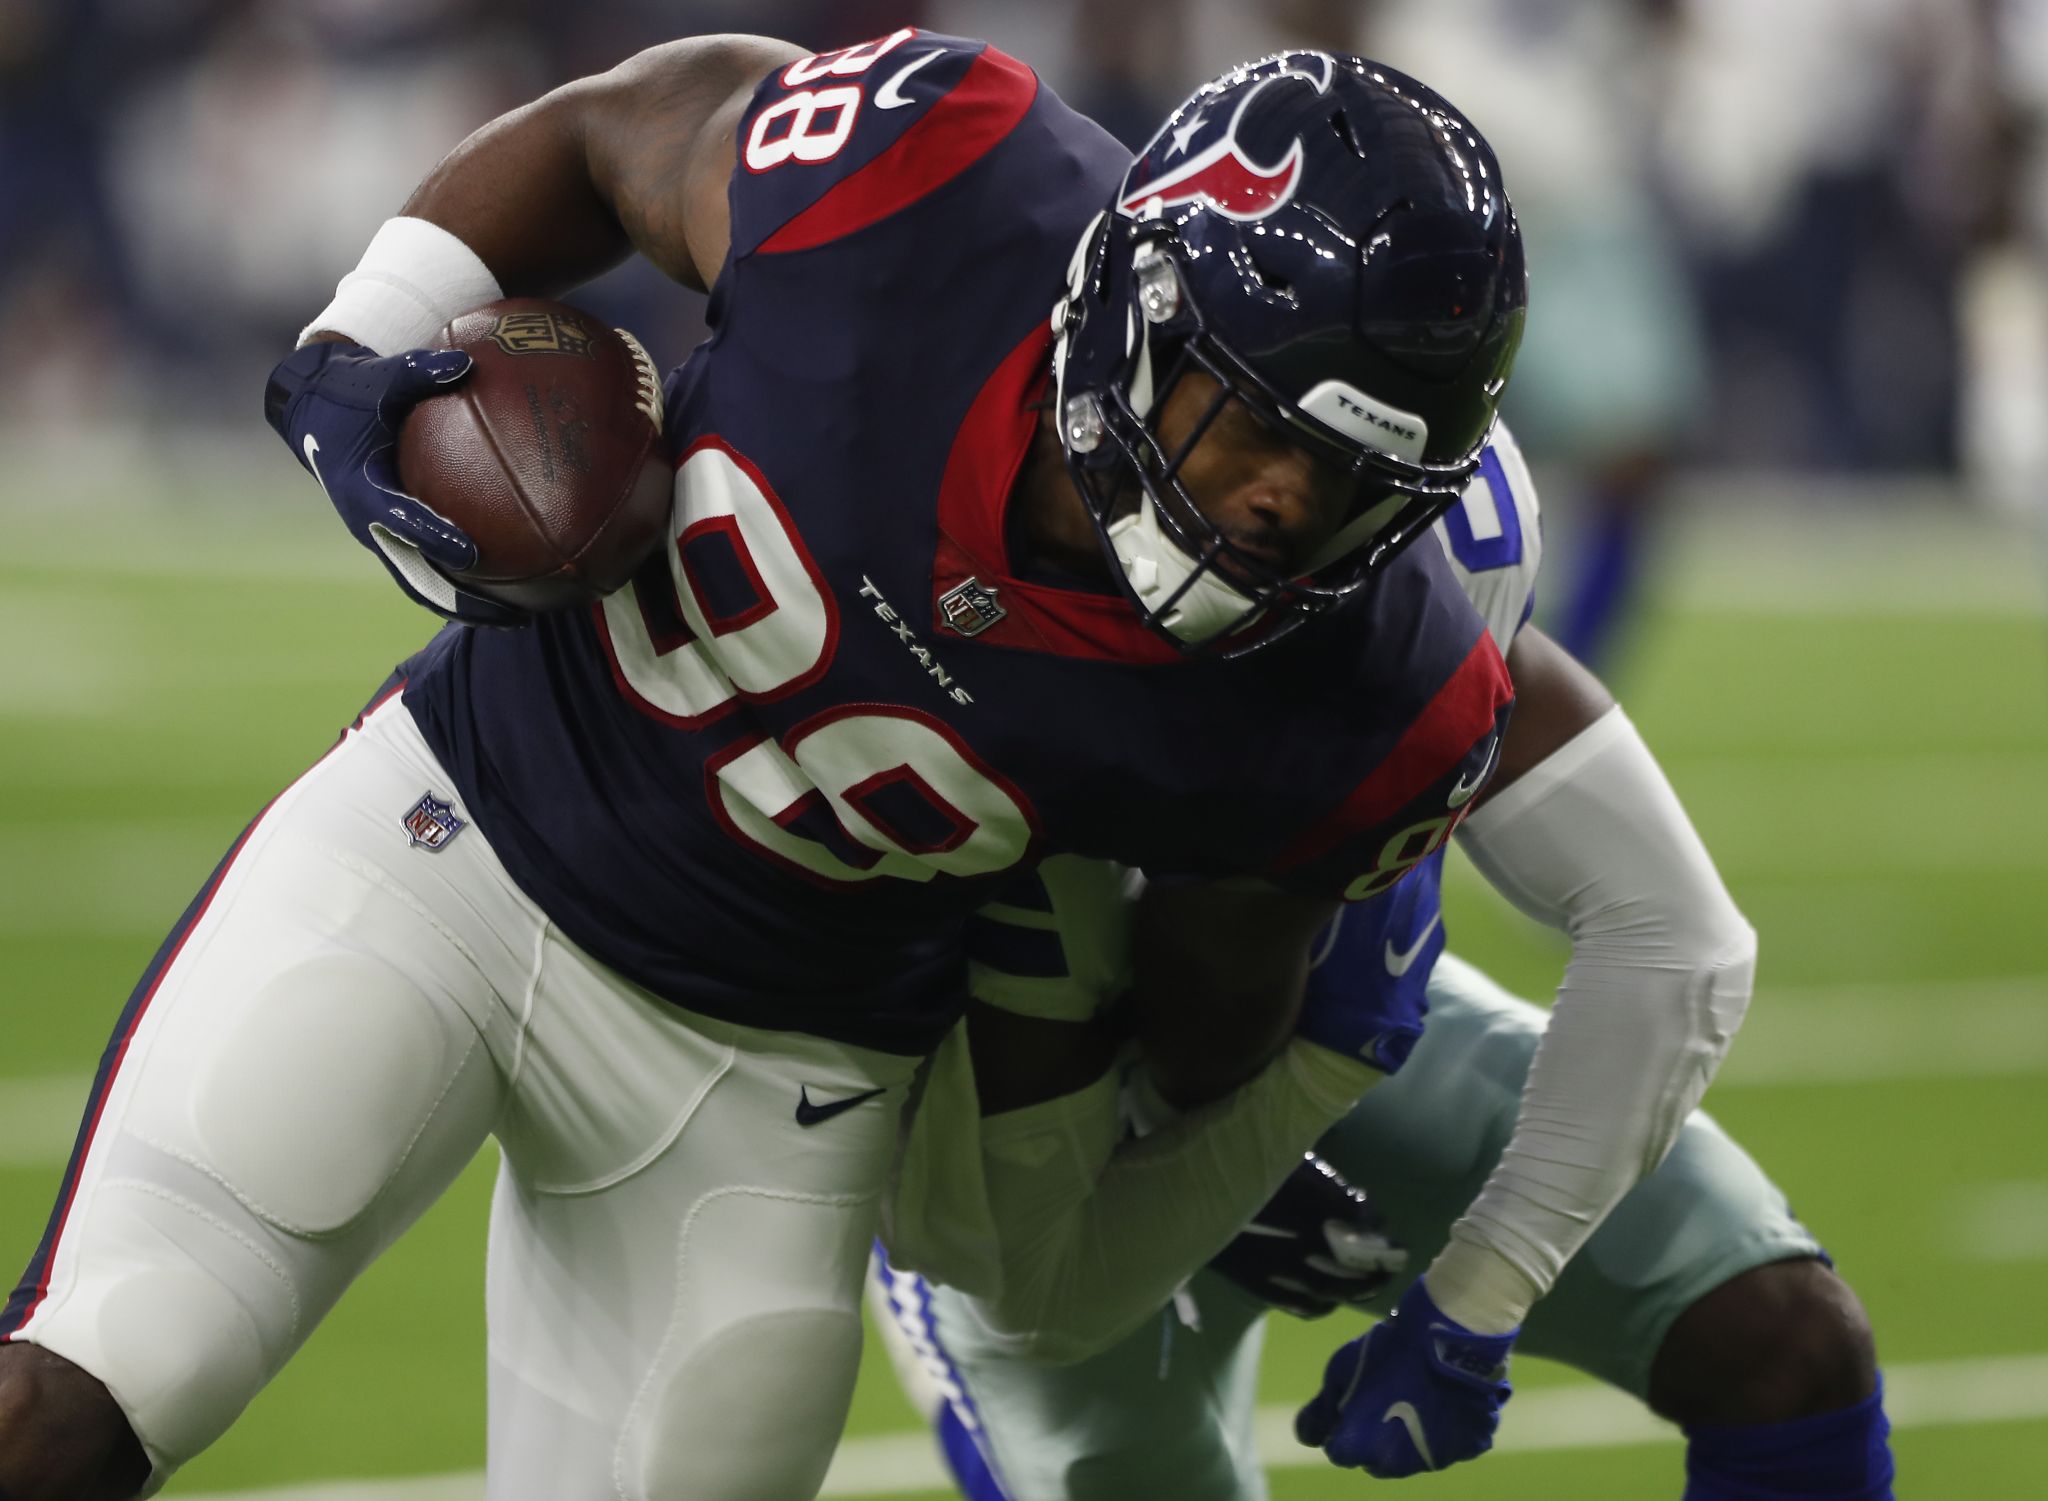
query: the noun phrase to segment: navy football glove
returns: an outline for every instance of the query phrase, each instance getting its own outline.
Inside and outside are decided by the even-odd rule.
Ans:
[[[467,376],[473,363],[469,354],[455,350],[415,350],[385,358],[354,344],[320,342],[297,350],[274,368],[265,392],[265,417],[319,483],[353,536],[378,557],[409,597],[444,618],[482,625],[519,625],[531,616],[460,588],[444,575],[474,566],[477,546],[461,529],[400,489],[395,462],[397,431],[410,407]]]
[[[1340,1305],[1363,1303],[1377,1293],[1406,1265],[1408,1253],[1386,1233],[1382,1220],[1365,1195],[1316,1154],[1309,1152],[1250,1224],[1210,1264],[1211,1268],[1253,1296],[1301,1318],[1322,1317]]]
[[[1475,1458],[1492,1447],[1502,1405],[1512,1393],[1505,1374],[1517,1331],[1491,1337],[1467,1330],[1441,1313],[1418,1278],[1390,1317],[1337,1351],[1326,1368],[1321,1392],[1296,1415],[1296,1436],[1304,1445],[1322,1448],[1334,1465],[1362,1468],[1377,1478],[1400,1478]]]

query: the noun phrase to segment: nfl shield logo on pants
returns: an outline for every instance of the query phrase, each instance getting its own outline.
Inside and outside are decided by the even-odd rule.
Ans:
[[[406,814],[402,821],[411,845],[434,851],[441,849],[465,826],[465,821],[453,814],[452,805],[427,793]]]

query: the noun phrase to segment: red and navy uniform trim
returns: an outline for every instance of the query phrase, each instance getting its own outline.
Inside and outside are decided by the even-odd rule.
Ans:
[[[203,921],[237,858],[278,799],[274,797],[240,834],[159,947],[122,1010],[100,1061],[86,1104],[82,1123],[62,1179],[55,1209],[21,1279],[0,1314],[0,1344],[14,1340],[47,1296],[55,1253],[75,1202],[83,1167],[93,1143],[115,1079],[142,1020],[193,933]],[[333,754],[370,715],[403,690],[407,679],[395,673],[378,691],[348,729],[317,762],[290,785],[295,786]]]
[[[1004,535],[1004,514],[1040,421],[1036,407],[1051,381],[1052,333],[1042,324],[1008,354],[977,394],[951,445],[941,483],[932,588],[934,632],[947,625],[937,601],[971,576],[996,592],[1006,615],[974,637],[979,643],[1120,663],[1177,663],[1186,660],[1171,644],[1144,626],[1126,599],[1117,594],[1087,592],[1017,579],[1011,572]]]
[[[1319,821],[1277,859],[1271,873],[1285,876],[1368,831],[1388,824],[1424,791],[1456,771],[1489,734],[1500,733],[1501,714],[1513,701],[1512,683],[1505,664],[1489,633],[1482,630],[1464,659],[1387,754],[1330,817]]]
[[[876,157],[832,186],[819,200],[781,226],[761,243],[756,253],[777,254],[812,248],[861,230],[913,204],[957,177],[1008,136],[1027,114],[1037,94],[1038,80],[1030,68],[989,46],[969,66],[963,77]]]

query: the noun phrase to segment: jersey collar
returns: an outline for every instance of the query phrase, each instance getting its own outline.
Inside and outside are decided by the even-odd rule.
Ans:
[[[937,635],[960,634],[991,645],[1062,656],[1137,664],[1177,663],[1186,660],[1173,646],[1146,628],[1124,598],[1016,578],[1010,563],[1003,520],[1038,426],[1037,404],[1050,384],[1052,333],[1043,322],[1005,357],[977,394],[952,444],[941,483],[938,511],[938,540],[932,571],[932,628]],[[962,630],[947,614],[948,597],[959,616],[961,592],[992,597],[996,618],[972,631]],[[989,613],[963,615],[971,623]]]

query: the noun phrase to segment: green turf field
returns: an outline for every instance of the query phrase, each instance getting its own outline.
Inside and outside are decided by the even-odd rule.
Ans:
[[[1667,766],[1764,941],[1759,999],[1712,1107],[1775,1171],[1870,1304],[1898,1401],[1902,1495],[2039,1495],[2048,1457],[2048,767],[2048,643],[2026,547],[1958,522],[1872,527],[1841,516],[1817,526],[1730,529],[1680,547],[1665,594],[1614,679]],[[39,1235],[84,1088],[107,1027],[157,940],[249,816],[318,752],[431,622],[402,603],[280,456],[284,509],[203,505],[136,512],[0,505],[0,1020],[0,1254],[10,1279]],[[474,1471],[481,1459],[481,1231],[490,1167],[483,1163],[366,1279],[232,1434],[176,1480],[174,1494]],[[1429,1497],[1675,1496],[1680,1451],[1564,1373],[1525,1361],[1500,1455],[1411,1487]],[[908,1412],[872,1344],[836,1493],[909,1497],[931,1472]],[[1497,904],[1466,870],[1455,876],[1449,916],[1457,948],[1532,995],[1554,983],[1562,947]],[[1341,1326],[1275,1321],[1264,1397],[1276,1409],[1306,1395]],[[1286,1498],[1352,1495],[1363,1481],[1301,1460],[1275,1435],[1274,1494]],[[411,1496],[475,1494],[464,1478]]]

